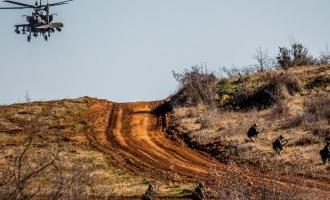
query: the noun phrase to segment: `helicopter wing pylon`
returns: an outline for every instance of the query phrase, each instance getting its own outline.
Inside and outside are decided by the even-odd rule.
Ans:
[[[29,24],[20,24],[18,25],[13,25],[17,28],[22,27],[27,27],[31,25]]]
[[[51,23],[49,24],[43,25],[35,28],[38,29],[47,29],[51,28],[54,29],[63,28],[64,27],[63,23]]]

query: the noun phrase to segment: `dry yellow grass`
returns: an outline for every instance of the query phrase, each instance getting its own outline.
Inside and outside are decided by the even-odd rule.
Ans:
[[[28,136],[32,134],[34,138],[31,151],[31,166],[38,165],[39,161],[45,160],[53,144],[58,148],[59,156],[58,163],[70,187],[62,191],[67,195],[78,195],[79,193],[101,197],[118,196],[141,196],[147,188],[149,183],[154,183],[160,196],[178,196],[183,195],[192,190],[194,183],[189,183],[166,182],[152,179],[137,174],[133,175],[111,164],[111,158],[103,153],[92,148],[86,137],[86,132],[91,122],[85,119],[83,114],[89,107],[90,98],[80,98],[82,99],[45,102],[37,102],[26,104],[19,104],[8,106],[0,106],[0,177],[7,168],[12,168],[12,162],[25,144]],[[283,125],[298,116],[304,114],[304,101],[314,95],[321,94],[329,94],[329,87],[305,89],[293,96],[287,95],[283,103],[288,106],[285,113],[275,115],[275,106],[264,110],[251,110],[244,112],[221,110],[209,110],[204,106],[200,105],[194,108],[179,108],[175,110],[172,117],[177,133],[181,136],[188,135],[193,142],[203,147],[209,148],[208,144],[217,142],[222,153],[227,153],[227,157],[238,163],[243,165],[247,163],[257,166],[262,166],[265,170],[280,169],[280,173],[298,173],[310,176],[316,176],[329,177],[329,168],[320,164],[319,151],[323,146],[323,138],[311,135],[307,125],[302,124],[298,126],[284,127]],[[330,66],[311,66],[299,68],[290,69],[297,77],[302,87],[308,83],[315,77],[320,75],[329,76]],[[39,194],[48,194],[54,185],[49,182],[56,177],[56,172],[46,171],[42,177],[35,179],[29,186],[33,188],[42,188]],[[275,156],[272,147],[272,142],[281,134],[286,138],[293,138],[280,156]],[[261,127],[266,129],[257,139],[254,143],[247,141],[246,133],[250,126],[255,122],[259,123]],[[269,74],[265,73],[260,73],[245,78],[249,81],[251,88],[258,88],[267,81]],[[312,141],[305,144],[297,144],[302,141]],[[330,127],[326,122],[322,122],[325,127]]]
[[[82,113],[89,107],[90,98],[83,98],[75,100],[67,100],[47,102],[35,102],[27,104],[17,104],[9,106],[0,106],[0,177],[3,177],[4,173],[13,170],[15,157],[22,151],[29,137],[33,135],[33,141],[29,150],[24,164],[33,168],[37,167],[50,158],[49,150],[55,145],[58,150],[58,154],[57,167],[60,169],[65,181],[65,187],[62,191],[62,195],[71,198],[75,199],[79,197],[84,198],[88,196],[96,196],[102,198],[113,196],[142,196],[150,183],[155,184],[159,196],[179,196],[183,195],[182,191],[190,190],[194,187],[194,183],[184,183],[166,182],[153,180],[143,176],[133,175],[121,169],[117,166],[111,165],[111,158],[105,154],[91,147],[88,143],[85,134],[89,122],[82,117]],[[39,188],[38,196],[48,195],[58,187],[57,183],[60,179],[58,169],[50,168],[35,179],[32,179],[27,188],[27,193],[32,193]]]
[[[234,151],[228,150],[235,161],[242,162],[263,163],[270,166],[275,163],[282,163],[281,167],[285,172],[298,173],[314,176],[330,177],[327,166],[320,165],[321,163],[319,152],[323,147],[325,142],[323,137],[314,136],[306,126],[302,125],[285,128],[284,124],[304,114],[304,102],[313,96],[321,94],[329,95],[329,86],[320,88],[307,89],[303,87],[315,77],[321,75],[330,77],[330,65],[325,66],[312,66],[289,69],[298,79],[302,89],[299,93],[292,95],[287,95],[283,103],[287,107],[285,113],[275,115],[276,110],[275,106],[264,110],[249,110],[245,112],[222,110],[209,110],[205,107],[201,106],[197,108],[180,108],[176,109],[172,117],[177,129],[188,135],[191,141],[203,146],[219,141],[218,145],[228,148],[234,147]],[[283,135],[286,139],[292,139],[284,149],[280,157],[276,156],[272,148],[272,143],[279,135]],[[248,79],[251,87],[259,87],[267,82],[268,72],[251,75],[253,76],[243,77]],[[249,142],[246,134],[248,130],[253,123],[258,123],[261,127],[265,129],[258,137],[256,142]],[[306,140],[313,142],[310,144],[298,144]],[[329,122],[324,121],[323,124],[329,128]],[[299,166],[303,168],[299,171],[295,168]],[[237,81],[233,77],[230,81]],[[283,72],[273,72],[277,74]]]

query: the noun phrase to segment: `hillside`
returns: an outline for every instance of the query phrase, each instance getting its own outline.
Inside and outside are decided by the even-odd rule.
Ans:
[[[279,102],[258,108],[251,107],[242,108],[235,99],[238,90],[232,90],[241,79],[249,91],[258,91],[268,84],[271,77],[280,77],[287,72],[269,72],[229,79],[226,83],[232,88],[220,94],[222,108],[212,110],[202,105],[195,107],[178,107],[171,111],[160,108],[169,101],[163,101],[128,103],[118,103],[86,97],[73,100],[65,100],[45,102],[37,102],[0,106],[0,192],[5,198],[17,192],[28,197],[34,194],[38,197],[50,196],[56,199],[74,199],[140,197],[150,183],[155,184],[158,197],[174,197],[189,196],[197,182],[204,181],[208,197],[230,199],[236,198],[247,199],[279,198],[284,199],[327,199],[330,194],[330,184],[329,167],[321,165],[318,153],[329,136],[329,118],[322,112],[310,111],[309,115],[319,113],[312,124],[306,107],[312,108],[312,103],[320,99],[329,100],[329,84],[330,66],[309,66],[289,71],[297,80],[300,89],[291,93],[289,87],[280,87],[283,94]],[[271,142],[280,134],[287,138],[293,139],[285,149],[281,156],[275,156],[271,148]],[[254,143],[246,141],[246,131],[255,121],[266,129]],[[314,106],[326,105],[323,109],[328,109],[328,104],[322,102]],[[38,171],[39,167],[46,166],[43,170]],[[254,102],[259,102],[257,97]]]

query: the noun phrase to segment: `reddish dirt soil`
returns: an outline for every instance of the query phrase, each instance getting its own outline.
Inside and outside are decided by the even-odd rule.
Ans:
[[[163,101],[128,103],[114,103],[106,101],[95,100],[85,114],[88,121],[93,122],[88,132],[87,136],[93,147],[94,147],[110,156],[112,164],[130,172],[134,174],[150,177],[160,180],[166,180],[170,179],[182,182],[188,181],[209,180],[211,168],[219,171],[225,171],[226,166],[207,154],[192,149],[181,143],[170,140],[166,135],[166,117],[155,115],[153,111],[155,109],[163,103]],[[295,187],[304,191],[314,192],[329,197],[330,193],[330,180],[326,179],[313,179],[305,178],[295,175],[278,176],[276,183],[283,191],[289,190],[288,185],[294,183]],[[246,176],[246,181],[257,185],[262,184],[271,187],[274,183],[272,177],[266,174],[260,173],[246,167],[238,167],[232,171],[243,172]],[[219,178],[223,177],[220,173]]]

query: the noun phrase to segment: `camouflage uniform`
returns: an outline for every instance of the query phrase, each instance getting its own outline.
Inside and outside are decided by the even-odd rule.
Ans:
[[[252,141],[255,141],[255,139],[262,130],[258,128],[258,124],[256,122],[255,125],[254,123],[248,131],[247,134],[248,138]]]
[[[285,141],[283,136],[281,135],[280,134],[279,138],[276,139],[273,143],[273,149],[275,152],[276,153],[279,155],[283,149],[283,145],[284,146],[286,145],[286,141]]]
[[[197,187],[195,189],[193,193],[193,195],[192,199],[195,200],[202,200],[206,199],[206,197],[203,190],[203,184],[201,183],[199,183]]]
[[[146,200],[153,200],[154,198],[154,189],[152,185],[150,184],[147,190],[143,196],[143,198],[141,199]]]
[[[321,158],[323,162],[323,164],[327,164],[327,163],[330,158],[330,142],[327,142],[327,143],[324,147],[320,152]]]

